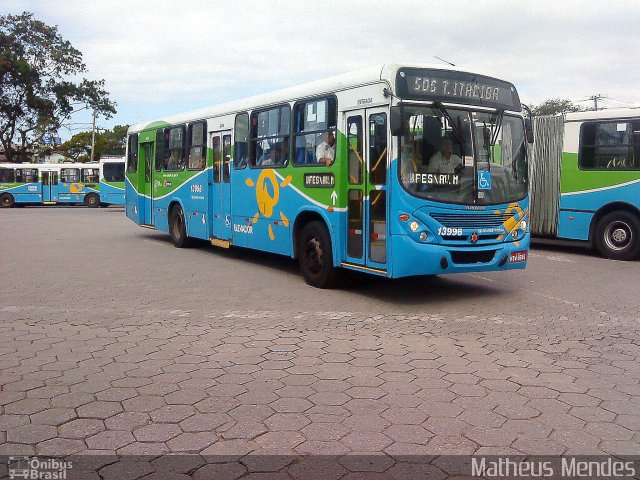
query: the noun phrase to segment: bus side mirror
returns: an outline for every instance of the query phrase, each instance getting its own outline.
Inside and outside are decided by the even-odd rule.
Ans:
[[[390,106],[390,121],[389,123],[390,127],[391,135],[396,136],[401,136],[405,134],[402,122],[402,108],[399,106]]]
[[[526,118],[524,119],[525,123],[525,129],[526,139],[529,144],[535,143],[534,142],[534,137],[533,124],[530,118]]]

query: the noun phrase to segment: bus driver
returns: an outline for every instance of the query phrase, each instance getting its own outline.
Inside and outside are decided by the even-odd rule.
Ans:
[[[461,158],[453,154],[453,140],[448,136],[443,136],[440,147],[440,151],[436,152],[430,159],[429,166],[430,173],[448,174],[457,173],[463,168]]]

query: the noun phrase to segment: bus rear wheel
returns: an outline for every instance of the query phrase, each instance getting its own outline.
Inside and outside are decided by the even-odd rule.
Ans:
[[[93,193],[91,193],[86,195],[84,199],[84,203],[87,207],[94,208],[98,207],[100,204],[100,198],[97,194]]]
[[[169,231],[173,245],[178,248],[188,247],[189,243],[189,239],[187,236],[184,212],[180,206],[176,205],[171,210],[169,221]]]
[[[332,248],[330,236],[326,227],[322,222],[316,221],[312,221],[305,225],[299,237],[298,256],[299,264],[301,272],[307,284],[319,288],[331,288],[338,284],[340,276],[340,271],[333,266],[333,261]]]
[[[637,216],[629,212],[623,211],[617,211],[606,215],[598,221],[595,231],[595,244],[601,255],[607,258],[617,260],[631,260],[640,257],[640,221]]]
[[[10,208],[14,207],[15,203],[14,197],[10,194],[6,193],[1,195],[0,196],[0,205],[4,208]]]

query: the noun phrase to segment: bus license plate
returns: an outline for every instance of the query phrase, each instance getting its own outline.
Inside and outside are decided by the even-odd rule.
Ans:
[[[525,262],[527,259],[527,252],[525,251],[518,251],[516,252],[511,252],[510,257],[510,263],[514,263]]]

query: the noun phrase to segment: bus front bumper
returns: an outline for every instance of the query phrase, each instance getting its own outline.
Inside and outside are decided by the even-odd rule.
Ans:
[[[391,235],[392,243],[391,250],[393,254],[392,260],[391,276],[395,278],[410,276],[491,271],[522,269],[526,267],[530,242],[529,233],[523,239],[517,242],[507,242],[473,246],[458,246],[424,243],[418,243],[406,235]]]

